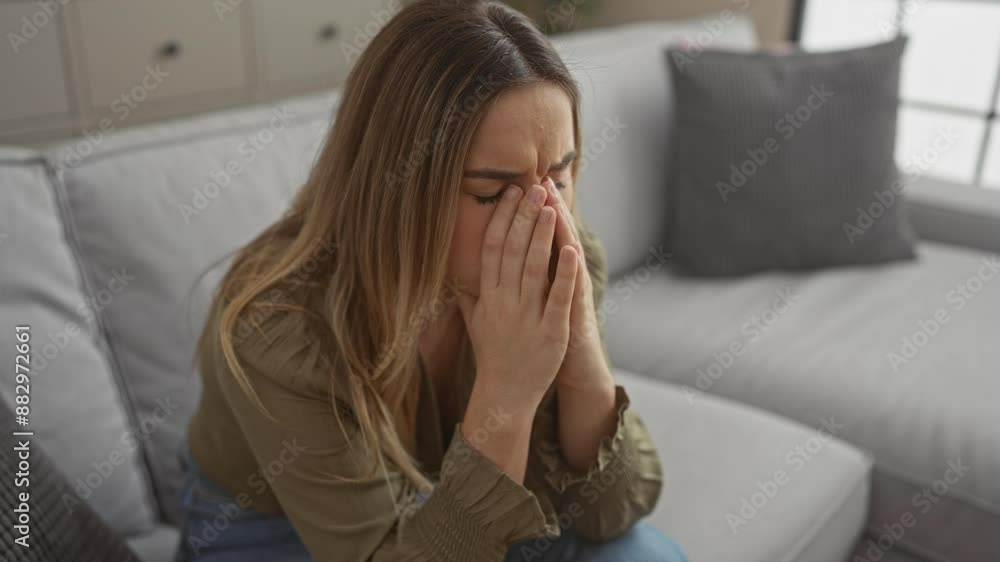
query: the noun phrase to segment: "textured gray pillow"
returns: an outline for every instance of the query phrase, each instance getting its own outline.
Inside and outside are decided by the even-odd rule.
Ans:
[[[691,275],[733,275],[768,269],[797,270],[849,264],[866,264],[914,257],[912,228],[907,221],[901,195],[903,183],[894,161],[900,67],[907,37],[868,47],[829,52],[780,54],[706,51],[696,54],[673,48],[666,51],[676,98],[676,125],[670,182],[671,240],[676,264]]]

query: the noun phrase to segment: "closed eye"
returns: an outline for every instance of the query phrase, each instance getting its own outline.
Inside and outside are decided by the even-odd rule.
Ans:
[[[507,189],[509,188],[510,184],[506,185],[499,192],[491,196],[475,196],[476,201],[483,205],[496,205],[502,198]],[[561,190],[567,187],[567,184],[561,181],[555,181],[556,188]]]

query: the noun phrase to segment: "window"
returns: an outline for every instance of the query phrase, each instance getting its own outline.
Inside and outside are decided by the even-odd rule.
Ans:
[[[910,37],[901,74],[901,102],[897,134],[897,162],[905,172],[939,177],[959,183],[1000,189],[1000,65],[1000,0],[799,0],[796,34],[804,49],[817,51],[861,46],[885,41],[902,32]]]

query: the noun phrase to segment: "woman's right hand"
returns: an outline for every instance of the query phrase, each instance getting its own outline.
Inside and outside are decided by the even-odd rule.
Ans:
[[[566,354],[570,333],[570,313],[579,258],[575,250],[570,244],[561,248],[555,277],[550,286],[549,266],[555,230],[557,213],[554,207],[545,205],[547,193],[543,186],[533,185],[524,196],[517,185],[508,188],[493,215],[486,231],[482,247],[479,298],[475,299],[464,293],[459,294],[458,302],[468,330],[476,359],[476,379],[474,392],[488,403],[504,406],[519,405],[533,412],[554,379]]]

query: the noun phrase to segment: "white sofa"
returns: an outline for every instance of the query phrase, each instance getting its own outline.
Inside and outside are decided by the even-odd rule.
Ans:
[[[691,278],[678,274],[660,254],[669,250],[666,188],[669,147],[672,140],[663,124],[671,119],[662,57],[646,46],[672,34],[656,25],[639,25],[653,37],[629,42],[629,48],[586,51],[595,91],[584,127],[584,139],[599,138],[605,117],[629,127],[597,157],[579,186],[586,215],[608,250],[613,280],[604,304],[608,347],[615,366],[682,386],[693,408],[706,395],[724,396],[817,428],[834,419],[839,426],[837,436],[871,454],[875,461],[867,537],[859,549],[860,560],[875,560],[884,552],[927,560],[996,561],[1000,556],[1000,430],[1000,255],[1000,192],[949,184],[922,177],[908,179],[906,210],[920,239],[917,260],[870,267],[848,267],[796,274],[774,272],[724,279]],[[745,47],[738,20],[714,42]],[[773,467],[784,468],[785,460],[775,458]],[[590,40],[571,41],[586,46]]]
[[[700,21],[635,25],[558,37],[555,42],[582,83],[586,164],[579,188],[583,214],[604,242],[613,276],[606,301],[617,310],[605,318],[608,343],[616,371],[658,443],[668,478],[652,522],[679,541],[693,561],[834,562],[865,551],[864,529],[876,540],[884,522],[897,521],[912,490],[943,476],[946,462],[958,457],[974,466],[943,497],[881,560],[994,560],[1000,550],[996,536],[970,534],[998,521],[998,416],[986,401],[997,396],[996,353],[985,343],[1000,321],[1000,292],[993,283],[898,375],[886,370],[884,352],[926,311],[946,304],[943,296],[998,239],[997,202],[946,198],[939,189],[912,193],[918,230],[968,247],[926,242],[918,262],[882,267],[704,281],[685,280],[672,274],[668,263],[646,260],[664,241],[665,185],[671,104],[662,46],[702,31]],[[174,453],[197,399],[200,381],[190,359],[209,295],[224,265],[193,286],[197,274],[277,218],[308,171],[339,97],[333,92],[65,142],[41,151],[0,148],[0,235],[0,316],[8,323],[32,324],[38,361],[32,392],[35,440],[57,462],[77,491],[146,561],[171,561],[176,542],[178,468]],[[702,391],[696,373],[740,336],[740,325],[772,301],[775,289],[791,286],[798,300],[751,349]],[[13,393],[13,333],[7,329],[0,333],[0,391],[8,401]],[[753,47],[755,37],[749,21],[740,17],[712,40],[718,45]]]

